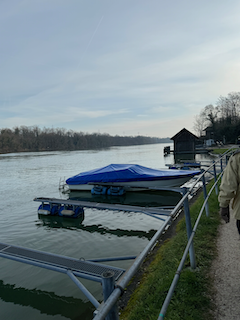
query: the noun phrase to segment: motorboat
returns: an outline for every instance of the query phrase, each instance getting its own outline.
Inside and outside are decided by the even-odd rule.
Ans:
[[[201,168],[201,163],[199,162],[183,162],[183,163],[167,164],[165,165],[170,169],[178,169],[187,170],[192,169]]]
[[[124,188],[125,191],[142,191],[143,189],[156,188],[164,188],[179,187],[188,181],[193,177],[201,173],[201,170],[184,170],[166,169],[162,170],[154,169],[135,164],[110,164],[110,165],[103,167],[80,173],[67,179],[66,183],[70,190],[71,191],[78,190],[76,191],[85,190],[94,190],[94,188],[101,186],[98,194],[107,193],[110,187],[115,188]]]

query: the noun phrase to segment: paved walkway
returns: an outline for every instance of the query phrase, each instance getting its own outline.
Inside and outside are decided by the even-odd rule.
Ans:
[[[214,277],[214,281],[216,292],[214,299],[217,306],[217,309],[215,315],[215,320],[236,320],[240,319],[240,241],[238,233],[236,226],[236,221],[232,216],[229,223],[222,222],[219,232],[219,237],[217,241],[218,256],[213,265],[212,270]]]

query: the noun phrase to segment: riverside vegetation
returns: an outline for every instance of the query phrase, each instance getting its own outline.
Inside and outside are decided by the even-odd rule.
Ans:
[[[203,213],[193,241],[197,264],[196,270],[191,270],[189,256],[185,263],[185,267],[182,272],[165,317],[169,320],[181,320],[186,319],[190,320],[214,319],[212,311],[215,307],[211,298],[214,293],[213,282],[210,271],[211,264],[216,255],[216,241],[218,233],[218,227],[220,223],[220,218],[218,212],[219,208],[218,203],[217,196],[213,190],[209,200],[209,206],[210,216],[208,217]],[[187,236],[185,220],[183,217],[178,223],[176,229],[176,234],[172,238],[168,240],[158,249],[154,259],[143,275],[138,286],[132,295],[126,307],[121,313],[120,320],[155,320],[158,318],[161,308],[171,284],[187,243]],[[190,208],[192,225],[194,225],[204,200],[202,192]],[[212,180],[207,187],[209,191],[214,182]]]
[[[224,144],[229,143],[240,143],[240,92],[230,92],[226,97],[220,96],[215,105],[210,104],[201,110],[200,114],[195,117],[194,130],[198,136],[203,138],[203,140],[208,139],[212,139],[216,141],[223,141]],[[202,133],[207,133],[207,137]]]
[[[37,126],[28,127],[24,126],[20,126],[12,129],[6,128],[0,129],[0,153],[22,152],[51,151],[59,151],[84,150],[106,148],[114,146],[127,146],[171,142],[170,138],[158,138],[143,136],[111,136],[108,134],[95,133],[91,134],[80,132],[76,132],[72,130],[67,130],[63,128],[45,128],[41,129]]]

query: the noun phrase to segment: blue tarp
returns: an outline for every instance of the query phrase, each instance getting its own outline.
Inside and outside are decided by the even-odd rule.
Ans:
[[[158,170],[145,167],[140,165],[132,164],[111,164],[107,166],[81,173],[66,180],[66,183],[70,185],[87,184],[91,182],[99,183],[120,182],[141,181],[164,180],[172,179],[183,176],[187,176],[191,177],[197,174],[201,174],[199,170],[173,170],[169,169],[163,170]]]

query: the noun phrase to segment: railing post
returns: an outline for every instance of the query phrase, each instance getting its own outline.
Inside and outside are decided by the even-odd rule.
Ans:
[[[112,271],[107,271],[102,274],[102,283],[104,302],[105,302],[111,294],[113,292],[114,288],[115,281],[114,280],[114,272]],[[115,304],[106,317],[105,320],[119,320],[118,311],[117,305]]]
[[[206,186],[205,177],[203,173],[202,177],[203,191],[205,201],[207,198],[207,193]],[[208,200],[205,205],[206,216],[209,217],[209,211]]]
[[[226,155],[225,158],[225,165],[227,165],[228,161],[228,155]]]
[[[223,159],[221,157],[220,162],[221,168],[221,172],[223,172]]]
[[[186,197],[184,201],[184,209],[186,225],[187,230],[187,234],[188,240],[189,240],[192,234],[192,230],[190,213],[189,206],[188,198]],[[196,264],[195,253],[193,243],[193,241],[189,248],[189,252],[191,268],[194,269],[196,269]],[[185,195],[187,192],[187,188],[183,188],[183,194]]]
[[[214,173],[214,177],[215,183],[217,181],[216,166],[215,161],[214,163],[213,169]],[[217,196],[218,194],[218,186],[216,183],[215,188],[215,192]]]

